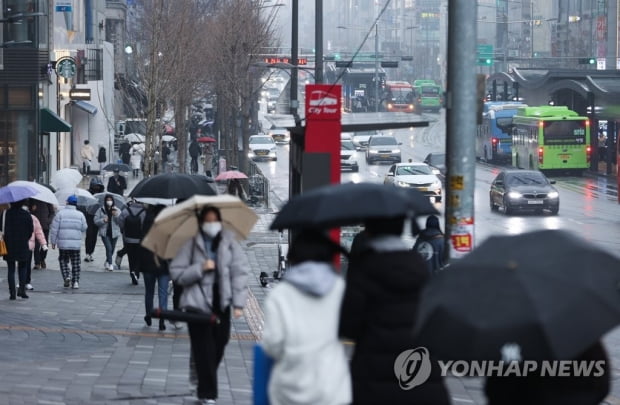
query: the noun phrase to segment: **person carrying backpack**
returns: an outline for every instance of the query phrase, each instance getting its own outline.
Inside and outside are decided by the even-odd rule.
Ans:
[[[419,253],[426,262],[430,273],[435,274],[444,267],[444,235],[440,228],[439,219],[434,215],[430,215],[427,219],[425,229],[421,231],[412,249]]]
[[[128,257],[130,275],[133,286],[138,284],[140,269],[140,260],[142,253],[140,243],[145,234],[144,222],[146,215],[146,208],[140,203],[136,201],[131,201],[122,210],[119,223],[123,237],[124,247]]]

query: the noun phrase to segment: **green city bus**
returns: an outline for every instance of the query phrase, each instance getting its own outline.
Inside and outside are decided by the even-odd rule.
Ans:
[[[513,118],[512,141],[512,166],[525,169],[542,170],[574,171],[580,174],[589,167],[591,155],[590,134],[590,123],[588,118],[579,115],[565,106],[540,106],[538,107],[521,107]]]
[[[419,79],[413,81],[414,97],[414,110],[419,113],[425,111],[439,112],[442,106],[442,94],[441,87],[433,80]]]

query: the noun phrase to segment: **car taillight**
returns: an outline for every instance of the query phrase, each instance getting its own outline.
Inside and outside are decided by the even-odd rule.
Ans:
[[[390,102],[387,106],[390,111],[393,107],[393,106]]]
[[[498,142],[498,138],[492,138],[492,144],[496,145]]]
[[[539,164],[543,164],[544,156],[544,152],[542,147],[541,146],[538,150],[538,158]]]
[[[590,145],[589,144],[586,148],[586,151],[587,163],[590,163],[591,159],[591,151],[592,149]]]

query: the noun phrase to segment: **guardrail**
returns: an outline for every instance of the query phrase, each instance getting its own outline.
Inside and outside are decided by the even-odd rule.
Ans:
[[[260,168],[254,161],[250,161],[248,165],[248,199],[250,203],[257,205],[259,204],[269,208],[270,183],[268,178],[264,176]]]

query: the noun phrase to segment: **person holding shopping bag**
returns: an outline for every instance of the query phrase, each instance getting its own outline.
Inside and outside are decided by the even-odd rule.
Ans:
[[[217,378],[217,369],[224,355],[224,351],[230,337],[231,313],[235,318],[242,317],[247,295],[247,282],[249,267],[246,257],[232,230],[222,229],[222,218],[220,210],[213,206],[205,206],[198,214],[199,232],[183,245],[170,264],[170,274],[172,279],[184,289],[180,298],[180,308],[193,312],[199,312],[211,318],[211,322],[188,322],[192,354],[195,363],[198,379],[197,398],[207,404],[215,404],[218,395]]]

